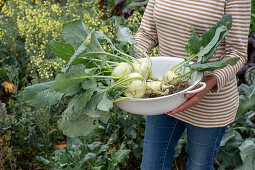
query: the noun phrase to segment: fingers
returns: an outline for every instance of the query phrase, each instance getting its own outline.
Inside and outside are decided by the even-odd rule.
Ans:
[[[196,95],[198,93],[192,93],[190,94],[185,94],[183,95],[187,98],[190,98]],[[193,90],[197,89],[203,86],[201,85],[197,85],[199,86],[195,86],[192,90]]]
[[[192,107],[196,106],[199,102],[200,101],[199,97],[194,96],[194,97],[191,98],[183,104],[177,108],[167,113],[168,115],[172,115],[179,112],[182,112]]]
[[[190,98],[196,95],[196,93],[191,93],[193,94],[187,94],[183,95],[186,97],[184,98]]]
[[[174,113],[182,112],[190,108],[195,106],[199,103],[200,99],[202,99],[210,90],[217,82],[216,78],[214,77],[205,77],[206,87],[206,88],[199,92],[190,94],[185,94],[185,98],[186,97],[190,99],[186,101],[186,102],[177,108],[167,113],[169,115],[176,114]],[[191,90],[194,90],[201,87],[202,86],[196,86],[196,87]]]

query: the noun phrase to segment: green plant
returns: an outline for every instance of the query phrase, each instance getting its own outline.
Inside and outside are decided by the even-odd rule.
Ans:
[[[255,33],[255,0],[252,0],[251,3],[252,7],[251,5],[251,16],[250,31],[250,35],[249,33],[250,37],[254,31]]]
[[[114,150],[109,151],[110,147],[110,143],[103,144],[103,143],[98,141],[90,143],[88,143],[86,139],[82,138],[68,138],[68,145],[54,152],[54,156],[49,160],[42,157],[38,157],[38,159],[51,166],[51,168],[58,169],[83,169],[85,166],[87,170],[108,169],[119,169],[118,166],[119,163],[123,163],[129,156],[130,150],[124,149],[124,145],[120,146],[119,151],[112,151]]]

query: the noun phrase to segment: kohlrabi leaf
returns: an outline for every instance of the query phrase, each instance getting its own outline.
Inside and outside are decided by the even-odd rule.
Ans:
[[[231,14],[227,14],[225,15],[217,22],[216,27],[225,26],[226,26],[228,30],[230,30],[232,26],[232,15]]]
[[[99,103],[102,99],[102,95],[100,95],[94,94],[91,98],[91,99],[87,104],[87,106],[83,109],[82,113],[87,115],[91,117],[100,117],[100,111],[97,107]]]
[[[213,27],[204,33],[201,38],[202,38],[202,41],[203,47],[207,46],[211,41],[216,33],[216,31],[219,27],[224,26],[225,26],[227,30],[230,30],[232,26],[232,16],[231,14],[227,14],[225,15],[217,22],[216,26]],[[218,39],[223,39],[224,34],[221,34],[220,38]]]
[[[86,50],[90,44],[91,43],[92,35],[94,31],[94,28],[88,35],[86,38],[75,52],[69,60],[65,68],[62,68],[62,71],[65,72],[69,69],[74,59],[76,59],[81,53],[86,52]]]
[[[87,50],[85,51],[88,52],[104,52],[104,50],[100,42],[99,41],[100,39],[104,39],[104,34],[101,32],[96,31],[92,33],[90,45],[89,45]]]
[[[210,46],[212,47],[210,51],[207,53],[201,55],[202,58],[203,56],[202,62],[207,62],[212,56],[215,52],[217,48],[218,45],[221,41],[226,35],[228,33],[232,26],[232,15],[230,14],[226,14],[217,22],[216,26],[213,27],[204,33],[201,38],[203,47],[205,48]],[[217,41],[215,40],[218,39]],[[216,45],[213,45],[214,44]]]
[[[86,49],[83,50],[82,53],[79,54],[79,58],[77,55],[73,60],[70,61],[71,64],[69,65],[79,64],[87,62],[87,63],[91,61],[90,58],[102,59],[101,65],[104,65],[104,61],[108,60],[107,59],[107,57],[106,57],[101,54],[89,54],[91,55],[85,57],[88,57],[86,60],[82,54],[83,54],[91,52],[105,52],[100,42],[100,40],[105,39],[105,37],[102,32],[99,32],[95,31],[91,33],[91,37],[90,44],[87,45]]]
[[[82,84],[82,88],[86,90],[93,89],[97,89],[97,83],[95,79],[86,79]]]
[[[201,39],[200,38],[196,32],[195,28],[192,28],[192,31],[193,33],[191,37],[188,41],[186,47],[185,45],[185,49],[186,53],[190,55],[190,56],[198,54],[202,45],[201,43]]]
[[[199,62],[202,61],[203,63],[208,62],[208,60],[212,57],[216,50],[218,45],[225,36],[229,31],[231,29],[232,23],[232,15],[228,14],[222,17],[215,26],[211,28],[203,34],[200,38],[193,32],[193,34],[187,44],[185,48],[186,53],[190,55],[191,56],[197,56]]]
[[[135,36],[133,35],[131,30],[127,27],[118,26],[117,35],[117,39],[122,42],[125,43],[129,43],[134,44],[136,43],[135,38]]]
[[[227,66],[228,65],[234,66],[239,60],[239,58],[238,57],[235,57],[231,58],[227,58],[220,61],[208,63],[201,63],[199,62],[191,64],[192,65],[186,65],[189,66],[191,70],[202,71],[214,71],[214,70],[223,68]]]
[[[109,112],[105,112],[101,111],[100,114],[100,119],[105,125],[107,123],[110,117],[110,113]]]
[[[81,114],[73,118],[69,117],[65,115],[62,115],[62,117],[59,121],[58,119],[58,126],[60,130],[63,130],[64,135],[68,136],[69,137],[73,137],[86,136],[96,128],[99,126],[98,122],[99,118],[95,118],[88,116],[84,114]]]
[[[102,111],[109,111],[113,106],[113,99],[110,99],[107,93],[103,93],[102,95],[102,99],[101,100],[97,106],[98,109]]]
[[[77,94],[74,96],[72,98],[68,103],[68,105],[65,111],[63,112],[66,114],[71,116],[73,115],[77,115],[81,113],[82,111],[86,106],[87,102],[89,102],[94,92],[93,90],[86,90],[88,91],[84,91],[80,94]]]
[[[52,40],[49,45],[52,52],[58,57],[62,58],[64,60],[69,61],[72,56],[75,52],[74,48],[70,45],[63,42],[59,42],[59,41]]]
[[[198,54],[198,61],[207,62],[212,57],[216,50],[218,45],[222,39],[224,37],[220,35],[224,35],[225,36],[228,32],[227,27],[225,26],[219,26],[221,27],[217,28],[213,37],[207,37],[204,35],[200,38],[202,38],[202,42],[203,44],[203,39],[207,39],[206,38],[210,39],[209,43],[208,44],[204,44],[204,46],[203,46]]]
[[[54,91],[51,92],[50,90],[51,86],[53,83],[53,81],[50,82],[42,83],[29,86],[24,89],[24,100],[28,105],[36,107],[44,107],[54,105],[56,104],[62,99],[63,93],[58,92]]]
[[[65,94],[65,96],[72,96],[76,94],[81,88],[81,84],[85,79],[90,78],[92,77],[90,76],[94,76],[93,73],[92,73],[85,68],[85,66],[81,65],[74,65],[69,71],[69,72],[57,75],[57,76],[54,83],[52,84],[51,89],[53,91],[58,91]]]
[[[87,36],[88,36],[89,32],[87,28],[84,23],[80,20],[76,20],[76,21],[65,23],[63,26],[63,32],[62,30],[63,39],[69,44],[73,46],[73,48],[78,49],[82,43],[83,43]]]

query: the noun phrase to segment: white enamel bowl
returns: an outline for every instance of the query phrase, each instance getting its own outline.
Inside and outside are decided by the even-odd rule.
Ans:
[[[184,90],[174,94],[170,95],[153,98],[131,99],[120,100],[120,101],[114,103],[119,107],[119,108],[123,110],[134,114],[145,115],[156,115],[165,113],[170,111],[176,108],[182,104],[188,99],[184,97],[184,94],[191,93],[195,93],[200,91],[204,89],[206,85],[205,83],[201,82],[203,75],[201,72],[196,72],[194,73],[193,73],[189,82],[191,85],[190,87]],[[183,61],[183,59],[172,57],[151,57],[152,63],[152,72],[154,76],[161,80],[164,74],[173,66]],[[195,90],[191,90],[197,85],[203,85]],[[145,58],[144,58],[140,60],[147,59]]]

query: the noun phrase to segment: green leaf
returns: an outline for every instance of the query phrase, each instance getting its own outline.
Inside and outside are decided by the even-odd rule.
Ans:
[[[85,157],[83,161],[85,161],[86,163],[87,160],[96,158],[96,154],[94,153],[87,153],[85,156]]]
[[[0,73],[1,77],[7,77],[6,71],[2,68],[1,67],[0,65]]]
[[[228,33],[232,26],[232,15],[230,14],[226,14],[217,22],[216,26],[213,27],[203,34],[201,38],[202,40],[203,47],[206,48],[207,46],[211,46],[213,48],[205,55],[201,55],[203,56],[203,60],[201,61],[205,62],[209,60],[215,52],[217,47],[220,42],[226,35]],[[224,31],[225,27],[227,29]],[[217,41],[215,40],[218,39]],[[218,36],[219,34],[219,38]],[[216,45],[213,45],[214,44]]]
[[[98,109],[102,111],[106,111],[106,112],[110,110],[113,106],[113,100],[109,98],[108,94],[107,93],[103,93],[102,95],[102,99],[101,100],[97,106]]]
[[[223,160],[224,167],[225,166],[237,166],[241,164],[242,162],[240,155],[240,153],[239,149],[233,148],[231,149],[233,150],[229,150],[225,151],[224,149],[220,148],[220,150],[217,156],[218,158]]]
[[[192,31],[193,33],[191,37],[188,41],[186,47],[185,45],[185,49],[186,53],[190,55],[190,56],[192,55],[194,55],[198,54],[202,45],[201,40],[197,33],[196,32],[195,28],[192,28]]]
[[[62,115],[62,117],[58,122],[58,126],[60,130],[63,130],[64,135],[68,136],[69,137],[73,137],[86,136],[99,126],[98,122],[99,118],[93,118],[89,116],[82,114],[74,118],[71,118],[65,115]]]
[[[239,133],[235,130],[232,128],[228,128],[224,136],[223,137],[220,145],[221,147],[227,145],[228,142],[232,140],[239,141],[240,143],[242,142],[242,138],[240,134],[241,133]]]
[[[74,48],[70,45],[63,42],[59,42],[54,40],[51,40],[49,45],[51,50],[54,54],[60,58],[62,58],[64,60],[69,61],[71,57],[75,52]]]
[[[110,117],[110,113],[109,112],[105,112],[101,111],[100,114],[100,119],[105,125],[107,123]]]
[[[75,94],[81,89],[82,83],[85,79],[92,78],[90,77],[94,75],[85,69],[85,66],[81,65],[74,65],[70,70],[68,73],[61,74],[57,75],[57,76],[54,83],[52,85],[51,90],[54,91],[58,91],[62,93],[65,93],[65,96],[71,96]]]
[[[82,113],[87,115],[91,117],[100,117],[100,112],[102,112],[98,109],[97,108],[98,103],[101,101],[102,97],[102,95],[98,95],[95,93],[91,98],[91,99],[87,104],[85,108],[84,108]]]
[[[218,45],[225,35],[229,32],[228,31],[226,27],[227,26],[222,26],[218,28],[217,28],[213,37],[206,37],[207,38],[212,38],[209,40],[211,40],[208,44],[204,44],[204,45],[198,55],[198,61],[207,62],[212,57],[216,50]],[[202,44],[204,39],[205,39],[205,35],[203,35],[202,38]],[[224,35],[224,36],[220,36],[223,35]]]
[[[254,156],[249,156],[244,160],[242,165],[237,167],[237,168],[234,169],[236,170],[254,170],[255,164],[255,160]]]
[[[42,83],[29,86],[24,89],[24,94],[23,98],[25,102],[26,103],[31,106],[38,107],[44,107],[54,105],[56,104],[62,99],[63,93],[58,92],[54,91],[51,92],[50,89],[52,85],[54,82],[52,81],[50,82]]]
[[[246,170],[253,170],[255,166],[255,145],[254,141],[255,141],[254,139],[246,139],[242,144],[240,147],[238,147],[240,150],[240,154],[243,162],[243,166],[239,167],[239,169]]]
[[[255,159],[255,145],[254,141],[255,139],[249,139],[249,138],[245,140],[244,141],[241,145],[242,146],[238,147],[240,150],[240,154],[243,161],[245,161],[246,158],[251,155],[254,156]]]
[[[102,32],[94,31],[96,32],[92,32],[91,37],[91,41],[86,52],[105,52],[100,42],[99,41],[100,39],[104,39],[105,37],[103,33]]]
[[[253,83],[253,82],[255,78],[255,66],[251,67],[245,72],[245,80],[249,86],[250,85]]]
[[[176,158],[180,155],[183,148],[184,147],[187,145],[187,141],[186,140],[188,139],[184,138],[181,138],[178,142],[175,148],[175,151],[174,158]]]
[[[133,35],[131,30],[127,27],[118,26],[117,39],[122,42],[125,43],[130,43],[134,44],[136,43],[135,38],[135,36]]]
[[[185,65],[188,66],[189,66],[191,70],[198,71],[214,71],[214,70],[223,68],[229,65],[234,66],[239,60],[239,58],[237,57],[233,57],[231,58],[227,58],[220,61],[208,63],[199,63],[201,62],[194,63],[190,65]]]
[[[241,144],[243,141],[242,137],[239,132],[238,132],[231,127],[229,128],[228,128],[221,142],[220,147],[221,145],[220,150],[218,154],[218,158],[222,159],[224,163],[222,163],[226,166],[235,166],[240,165],[242,161],[240,156],[240,152],[238,148]]]
[[[93,90],[89,90],[85,92],[84,92],[81,94],[77,94],[73,97],[72,98],[68,103],[68,107],[67,108],[64,112],[66,114],[71,116],[73,115],[77,115],[81,113],[82,111],[86,106],[86,105],[90,100],[94,92]]]
[[[88,36],[89,32],[84,23],[80,20],[76,20],[76,21],[69,22],[64,24],[63,26],[63,30],[62,32],[63,38],[67,43],[72,45],[74,47],[72,48],[78,49],[83,42],[86,38]]]
[[[254,78],[253,84],[249,86],[245,84],[241,84],[239,87],[239,91],[242,93],[244,93],[239,96],[239,105],[236,118],[237,120],[240,117],[250,109],[255,106],[255,80]]]
[[[129,157],[129,152],[130,154],[131,150],[124,149],[122,150],[123,149],[119,150],[115,153],[114,152],[111,156],[115,165],[117,165],[118,163],[122,163],[121,162]]]
[[[228,30],[230,30],[232,26],[232,15],[231,14],[227,14],[225,15],[220,19],[216,25],[217,28],[223,25],[226,26]]]
[[[105,37],[103,33],[101,32],[94,31],[94,28],[87,37],[83,44],[82,44],[73,56],[72,56],[67,65],[66,68],[62,69],[63,72],[66,72],[71,65],[81,63],[81,64],[85,64],[87,62],[92,62],[88,59],[84,59],[78,57],[84,57],[84,55],[81,55],[90,52],[105,52],[101,44],[100,43],[100,39],[105,39]],[[105,63],[103,61],[106,61],[107,58],[104,55],[100,54],[92,55],[94,54],[90,55],[91,58],[94,58],[103,60],[102,63],[101,64]],[[87,39],[90,39],[89,43],[88,43]]]
[[[82,84],[82,88],[85,90],[93,89],[97,89],[97,83],[95,79],[89,79],[85,80]]]
[[[87,49],[91,42],[91,38],[94,31],[94,28],[88,35],[86,38],[75,52],[70,59],[67,64],[65,68],[62,68],[62,71],[65,72],[69,69],[73,61],[82,53]]]
[[[93,142],[93,143],[88,145],[88,148],[91,150],[95,150],[100,147],[103,143],[99,141],[97,141]]]
[[[186,53],[187,53],[191,56],[197,56],[199,62],[201,61],[204,63],[208,61],[212,57],[215,52],[218,45],[222,39],[223,39],[230,29],[232,25],[232,15],[228,14],[222,17],[215,26],[211,28],[207,31],[199,38],[197,34],[196,34],[193,29],[193,34],[187,44],[185,48]]]

